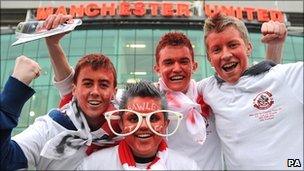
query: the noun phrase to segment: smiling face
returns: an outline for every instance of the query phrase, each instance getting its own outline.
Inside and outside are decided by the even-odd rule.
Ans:
[[[215,69],[218,76],[227,82],[232,83],[236,83],[244,72],[249,66],[248,61],[249,55],[251,54],[252,48],[251,43],[245,43],[241,36],[239,31],[233,26],[228,26],[222,31],[218,33],[214,31],[210,32],[206,38],[207,48],[208,59],[211,64]]]
[[[86,115],[89,120],[99,120],[104,116],[102,115],[107,109],[111,101],[115,94],[116,90],[114,86],[114,78],[113,73],[110,69],[101,68],[94,70],[89,66],[84,66],[79,72],[76,83],[73,88],[73,94],[76,98],[79,106]]]
[[[163,137],[154,134],[149,128],[144,117],[142,122],[138,130],[134,133],[130,135],[125,137],[125,140],[131,149],[135,156],[144,158],[153,157],[157,153],[158,147]],[[161,99],[148,97],[134,97],[129,99],[127,103],[127,109],[136,111],[141,113],[142,117],[146,115],[146,113],[152,112],[156,110],[161,110]],[[129,132],[129,129],[136,126],[136,117],[131,115],[133,114],[125,112],[122,117],[122,121],[120,125],[123,132]],[[159,119],[153,118],[150,119],[152,125],[161,132],[165,132],[167,127],[167,123],[163,113],[155,115]]]
[[[161,49],[159,53],[159,58],[158,63],[154,66],[154,70],[159,74],[168,88],[174,91],[180,91],[186,93],[188,88],[189,83],[191,79],[192,74],[197,68],[197,63],[193,61],[193,57],[191,55],[189,48],[185,46],[173,46],[169,45]]]

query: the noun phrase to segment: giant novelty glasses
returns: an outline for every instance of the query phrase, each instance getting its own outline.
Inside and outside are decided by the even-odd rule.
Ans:
[[[112,132],[117,135],[120,136],[127,136],[134,133],[135,132],[139,129],[143,121],[143,118],[145,118],[146,123],[150,130],[155,134],[161,136],[169,136],[175,133],[179,126],[180,122],[183,118],[183,114],[169,110],[158,110],[153,112],[147,113],[143,113],[131,110],[125,109],[119,109],[121,110],[116,110],[107,112],[105,113],[105,117]],[[122,123],[124,128],[123,129],[122,133],[115,131],[114,129],[118,122]],[[167,125],[168,124],[167,130],[163,128]]]

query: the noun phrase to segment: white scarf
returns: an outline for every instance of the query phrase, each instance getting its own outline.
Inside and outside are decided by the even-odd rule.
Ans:
[[[190,134],[193,138],[193,140],[200,144],[204,143],[206,139],[206,123],[205,119],[202,115],[201,106],[195,101],[198,97],[198,93],[196,83],[192,78],[190,82],[187,93],[185,94],[179,91],[173,91],[168,88],[165,84],[161,78],[159,80],[159,88],[163,93],[164,91],[167,99],[169,109],[175,111],[182,113],[186,119],[186,125],[188,130]]]
[[[120,161],[124,170],[141,170],[141,169],[136,167],[136,164],[132,153],[130,148],[124,139],[119,143],[118,148],[118,153]],[[147,166],[146,170],[167,170],[166,166],[166,162],[168,157],[168,149],[165,140],[162,140],[160,144],[159,143],[158,151],[154,160]]]
[[[115,143],[116,139],[114,138],[110,140],[107,138],[108,134],[101,128],[94,132],[90,132],[90,129],[83,113],[77,106],[76,101],[72,100],[69,104],[65,105],[62,112],[67,114],[70,119],[78,131],[72,130],[65,130],[46,142],[40,154],[42,156],[51,159],[62,159],[70,156],[76,153],[81,147],[85,146],[89,146],[93,143],[99,146],[103,146]],[[106,138],[101,138],[103,136]]]

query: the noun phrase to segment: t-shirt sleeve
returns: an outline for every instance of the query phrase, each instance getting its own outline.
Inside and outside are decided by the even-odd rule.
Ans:
[[[72,69],[72,71],[70,75],[66,78],[62,80],[57,82],[57,80],[56,82],[54,78],[53,81],[54,85],[58,90],[61,98],[62,97],[63,97],[68,94],[72,92],[72,88],[74,73],[74,69]]]
[[[49,130],[51,130],[54,128],[47,126],[50,125],[48,121],[41,117],[40,117],[35,120],[35,122],[22,132],[13,137],[12,140],[13,140],[19,145],[27,159],[29,167],[30,166],[36,166],[40,159],[40,153],[49,136]]]
[[[296,62],[298,63],[293,63],[281,65],[281,68],[277,68],[281,70],[285,73],[284,78],[284,84],[287,84],[291,91],[302,104],[303,102],[303,62]]]

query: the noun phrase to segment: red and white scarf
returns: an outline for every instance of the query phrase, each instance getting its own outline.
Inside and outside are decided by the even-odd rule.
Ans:
[[[139,170],[141,169],[136,167],[136,163],[134,159],[133,155],[130,148],[124,139],[119,143],[118,150],[119,158],[121,162],[122,166],[124,170]],[[167,145],[165,141],[166,140],[162,140],[160,144],[159,143],[158,151],[154,160],[148,165],[146,169],[149,170],[167,170],[165,164],[168,156],[168,152]]]
[[[160,78],[158,84],[159,82],[159,88],[163,93],[164,91],[167,99],[169,109],[175,111],[182,113],[186,119],[186,124],[188,131],[193,138],[193,140],[199,143],[199,144],[203,144],[206,139],[206,119],[202,116],[206,116],[208,114],[202,114],[202,110],[201,105],[196,102],[198,98],[198,93],[196,83],[193,79],[190,81],[187,93],[185,94],[179,91],[173,91],[168,88],[165,84],[161,78]]]

